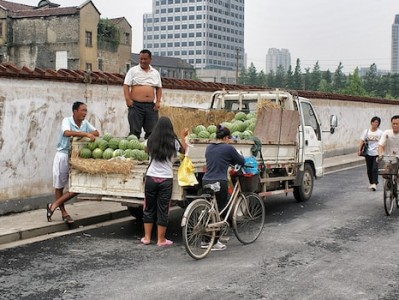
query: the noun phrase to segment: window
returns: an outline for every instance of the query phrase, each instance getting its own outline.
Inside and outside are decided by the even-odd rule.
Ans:
[[[126,72],[128,72],[130,68],[130,64],[126,64]]]
[[[85,43],[86,47],[92,47],[92,32],[86,31],[85,38],[86,38]]]
[[[92,64],[90,63],[86,63],[86,69],[85,67],[86,71],[92,71]]]
[[[0,37],[3,37],[3,24],[0,20]]]
[[[103,71],[103,61],[104,60],[100,59],[98,61],[98,69],[102,71]]]
[[[130,34],[129,33],[125,33],[125,44],[130,44]]]

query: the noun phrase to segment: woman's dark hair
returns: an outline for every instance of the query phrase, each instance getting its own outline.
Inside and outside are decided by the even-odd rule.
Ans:
[[[217,124],[216,137],[218,139],[222,139],[227,136],[230,136],[230,130],[226,127],[222,126],[224,125],[219,124],[218,126]]]
[[[380,126],[381,120],[379,117],[375,116],[371,119],[370,123],[373,123],[374,121],[378,121],[378,126]]]
[[[156,159],[158,161],[165,161],[172,158],[176,153],[177,150],[175,146],[175,142],[177,138],[174,132],[173,127],[171,120],[167,117],[162,116],[158,121],[153,129],[151,134],[147,142],[147,146],[148,152],[152,159]]]
[[[85,103],[78,101],[77,101],[73,103],[72,108],[72,112],[76,110],[79,110],[80,105],[82,105]]]

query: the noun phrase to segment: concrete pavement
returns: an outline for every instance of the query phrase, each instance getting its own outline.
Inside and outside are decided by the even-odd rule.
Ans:
[[[124,218],[128,219],[132,218],[126,207],[119,204],[120,203],[91,201],[77,201],[71,204],[67,204],[67,210],[75,222],[71,228],[62,221],[61,214],[57,209],[52,218],[53,222],[47,222],[45,208],[3,216],[0,216],[0,249],[11,247],[20,244],[24,242],[41,240],[57,236],[74,231],[86,230],[93,226],[97,227],[104,222],[112,222]],[[324,159],[325,174],[344,169],[353,167],[364,164],[364,158],[356,155],[358,154],[350,154],[348,155],[336,156]]]

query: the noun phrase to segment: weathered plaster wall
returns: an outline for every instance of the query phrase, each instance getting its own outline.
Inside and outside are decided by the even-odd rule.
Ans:
[[[101,133],[109,132],[116,136],[126,136],[128,132],[127,111],[123,97],[122,86],[114,85],[100,85],[39,80],[9,79],[1,78],[0,83],[0,214],[2,213],[1,203],[25,199],[24,206],[35,207],[45,207],[38,199],[53,194],[52,181],[52,163],[62,118],[71,115],[71,107],[73,102],[78,100],[87,103],[89,112],[87,118]],[[382,129],[388,128],[391,115],[397,113],[398,106],[346,101],[319,99],[312,99],[322,123],[322,130],[329,130],[329,114],[336,114],[339,119],[339,125],[334,136],[324,132],[326,156],[355,152],[356,147],[361,131],[368,126],[372,116],[379,115],[382,119]],[[163,94],[163,105],[208,108],[211,92],[204,92],[164,89]]]

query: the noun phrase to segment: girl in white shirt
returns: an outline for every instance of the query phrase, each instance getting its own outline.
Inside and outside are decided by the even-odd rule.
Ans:
[[[380,117],[374,116],[370,122],[370,127],[363,132],[360,138],[358,149],[358,155],[361,155],[361,150],[364,143],[367,142],[367,149],[365,158],[366,162],[368,179],[370,184],[368,188],[375,192],[378,184],[378,164],[377,160],[378,156],[378,143],[382,135],[382,131],[379,128],[381,121]]]

